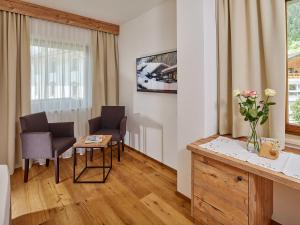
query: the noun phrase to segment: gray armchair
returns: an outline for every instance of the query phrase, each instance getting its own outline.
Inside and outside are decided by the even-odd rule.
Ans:
[[[74,134],[74,122],[54,123],[48,123],[47,117],[45,112],[28,115],[20,118],[21,127],[22,133],[21,131],[22,153],[22,158],[25,159],[25,165],[24,182],[28,182],[29,163],[29,159],[46,159],[46,166],[49,167],[49,159],[54,159],[55,169],[55,180],[57,184],[59,181],[59,156],[64,152],[73,146],[76,141]]]
[[[112,135],[112,141],[116,141],[118,144],[118,161],[120,161],[120,143],[122,143],[122,151],[124,151],[124,137],[126,133],[126,124],[127,118],[125,115],[125,106],[103,106],[101,110],[101,116],[97,117],[93,119],[89,120],[89,130],[90,134]],[[93,155],[94,154],[91,154],[91,160]]]

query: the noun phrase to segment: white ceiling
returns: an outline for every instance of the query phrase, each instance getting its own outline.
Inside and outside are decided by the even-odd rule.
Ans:
[[[117,24],[121,24],[126,22],[140,15],[154,7],[165,1],[166,0],[24,0],[24,1],[64,11],[96,19]]]

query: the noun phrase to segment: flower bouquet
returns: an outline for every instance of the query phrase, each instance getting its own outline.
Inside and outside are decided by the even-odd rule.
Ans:
[[[260,148],[260,139],[258,136],[256,128],[258,124],[262,125],[268,120],[269,114],[269,107],[277,103],[270,101],[270,98],[276,95],[276,91],[272,89],[265,89],[265,94],[266,98],[258,102],[258,96],[256,91],[250,90],[246,90],[242,92],[239,90],[234,90],[233,93],[234,97],[237,97],[239,101],[240,113],[244,118],[244,120],[250,122],[250,134],[247,143],[247,147],[248,151],[259,152]]]

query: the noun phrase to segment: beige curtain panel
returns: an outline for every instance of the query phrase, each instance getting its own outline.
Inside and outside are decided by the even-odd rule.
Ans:
[[[13,173],[15,166],[21,166],[21,157],[19,133],[19,116],[30,113],[30,50],[29,27],[29,17],[9,12],[0,11],[0,122],[1,126],[0,135],[0,164],[8,164],[11,175]]]
[[[99,116],[102,105],[118,105],[118,88],[119,90],[118,81],[118,47],[117,36],[112,34],[107,33],[98,31],[92,31],[92,48],[93,70],[93,83],[92,106],[92,116]]]
[[[234,89],[246,90],[244,89],[253,89],[263,94],[265,88],[271,88],[276,90],[278,94],[274,99],[277,104],[271,109],[269,122],[261,129],[260,135],[279,138],[282,144],[284,144],[285,128],[285,107],[286,69],[285,24],[285,0],[218,0],[218,56],[219,66],[218,70],[219,80],[219,130],[220,134],[231,134],[235,137],[242,136],[247,136],[249,133],[249,126],[247,122],[244,122],[240,115],[236,99],[231,95]]]

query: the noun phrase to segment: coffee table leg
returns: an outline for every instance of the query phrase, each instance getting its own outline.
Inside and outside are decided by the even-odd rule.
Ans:
[[[103,181],[105,181],[105,149],[103,148],[100,149],[103,151]]]
[[[85,167],[87,167],[87,161],[88,161],[87,159],[88,155],[87,157],[88,152],[86,147],[85,149]]]
[[[112,156],[113,152],[112,141],[110,141],[110,145],[111,153],[111,169],[112,167],[112,159],[113,157]]]

